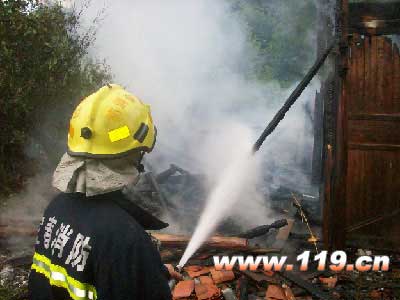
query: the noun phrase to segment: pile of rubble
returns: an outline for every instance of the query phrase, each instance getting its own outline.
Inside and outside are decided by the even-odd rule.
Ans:
[[[188,262],[183,270],[184,280],[177,283],[172,292],[174,300],[195,299],[255,300],[259,299],[276,300],[326,299],[387,300],[400,299],[400,251],[392,251],[390,259],[391,268],[389,272],[365,272],[351,271],[336,273],[329,271],[317,271],[317,266],[311,263],[309,271],[301,272],[296,270],[275,272],[259,270],[255,271],[241,270],[236,267],[231,270],[215,270],[213,256],[252,255],[283,255],[288,256],[288,262],[296,265],[296,257],[307,249],[314,255],[323,248],[320,238],[319,218],[315,204],[316,200],[312,195],[297,193],[281,188],[271,200],[273,207],[283,218],[268,225],[262,225],[244,232],[231,224],[218,231],[219,235],[210,238]],[[149,173],[145,176],[144,182],[131,191],[131,196],[149,206],[150,211],[169,210],[174,215],[192,220],[197,217],[205,194],[203,176],[193,175],[173,164],[168,170],[156,175]],[[26,220],[3,220],[5,224],[0,224],[0,299],[27,299],[27,280],[31,263],[38,221]],[[163,262],[177,265],[191,237],[151,232],[157,245],[161,245],[160,252]],[[367,254],[356,249],[345,249],[350,261],[355,261],[356,256]],[[196,222],[182,222],[190,224],[194,226]],[[27,249],[21,250],[22,244]]]
[[[293,224],[293,220],[286,220],[286,224],[276,231],[274,245],[284,245],[280,248],[263,247],[246,238],[259,231],[254,229],[239,235],[243,237],[221,236],[215,236],[208,240],[204,245],[188,262],[183,271],[184,280],[178,282],[172,290],[173,300],[180,299],[205,300],[210,299],[241,300],[255,300],[259,299],[278,300],[322,299],[391,300],[400,299],[400,255],[394,251],[390,256],[391,268],[389,272],[367,272],[349,271],[337,273],[330,271],[317,271],[317,266],[312,263],[309,267],[309,271],[301,272],[296,270],[275,272],[260,270],[253,271],[240,269],[235,267],[231,270],[215,270],[213,256],[231,255],[287,255],[290,263],[295,263],[297,255],[305,250],[314,251],[315,243],[307,241],[297,248],[293,242],[299,244],[298,239],[291,239],[289,227]],[[0,299],[27,299],[27,279],[32,257],[32,253],[28,250],[19,254],[14,250],[5,250],[0,250]],[[164,263],[176,265],[181,257],[189,239],[188,237],[173,235],[151,233],[161,244],[160,253]],[[359,255],[380,253],[369,253],[355,249],[344,249],[352,262]],[[18,233],[33,235],[35,228],[30,230],[20,227]],[[285,223],[281,220],[274,225],[282,225]],[[270,228],[272,224],[261,228]],[[0,235],[0,244],[2,240]]]
[[[391,300],[400,299],[400,268],[393,268],[388,272],[375,272],[361,273],[356,271],[335,273],[330,271],[315,271],[303,272],[295,271],[291,272],[283,271],[276,272],[260,270],[254,271],[234,269],[217,271],[213,266],[190,264],[183,269],[184,279],[176,284],[172,291],[173,300],[212,300],[216,299],[235,300],[286,300],[339,299],[348,300],[352,299],[363,300],[367,299],[376,300]]]
[[[0,299],[9,300],[27,299],[27,291],[28,279],[31,263],[32,265],[32,255],[31,251],[26,252],[18,254],[8,249],[0,249]]]
[[[185,280],[179,282],[172,291],[173,299],[196,299],[200,300],[217,299],[222,299],[231,300],[238,299],[242,300],[247,299],[289,300],[300,299],[312,299],[311,296],[301,295],[295,296],[290,286],[284,283],[281,284],[280,281],[275,273],[268,271],[252,272],[254,271],[241,271],[222,270],[218,271],[212,267],[193,265],[184,268]]]

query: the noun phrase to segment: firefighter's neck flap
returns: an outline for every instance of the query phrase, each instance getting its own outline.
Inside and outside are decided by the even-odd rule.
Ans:
[[[139,173],[136,167],[136,162],[140,158],[132,154],[122,158],[108,159],[95,159],[80,157],[73,157],[66,153],[63,156],[53,175],[53,186],[62,192],[67,193],[73,193],[77,192],[86,194],[88,197],[123,189],[124,187],[136,184],[139,178]]]

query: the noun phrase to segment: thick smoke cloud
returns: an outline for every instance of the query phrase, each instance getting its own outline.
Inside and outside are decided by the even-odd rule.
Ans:
[[[211,185],[231,162],[230,152],[250,137],[243,135],[243,131],[236,128],[249,128],[254,140],[293,88],[283,89],[273,82],[267,84],[248,79],[253,67],[254,50],[249,42],[248,28],[232,10],[230,1],[186,1],[172,0],[137,1],[120,0],[92,3],[85,15],[85,20],[91,21],[105,5],[106,9],[97,36],[96,46],[92,49],[94,55],[107,59],[115,75],[115,81],[122,84],[152,106],[153,114],[159,133],[157,145],[153,153],[148,156],[148,161],[159,171],[173,162],[184,168],[207,175]],[[281,184],[306,185],[308,180],[304,172],[310,166],[300,167],[304,161],[311,161],[312,144],[312,129],[308,112],[312,111],[312,101],[319,82],[314,82],[306,91],[271,137],[266,142],[259,154],[259,167],[248,172],[257,179],[252,182],[262,186],[267,194],[270,188]],[[259,194],[237,204],[237,214],[246,226],[268,222],[264,198]],[[307,32],[303,35],[310,40],[310,51],[314,51],[313,32]],[[243,207],[250,213],[243,217]]]
[[[253,78],[255,52],[249,40],[249,32],[247,26],[231,8],[231,1],[198,0],[158,0],[146,1],[117,0],[113,1],[92,1],[83,14],[84,27],[89,27],[92,21],[105,6],[105,12],[102,16],[95,44],[89,54],[106,60],[115,76],[115,83],[119,83],[151,105],[154,119],[158,129],[157,147],[146,159],[158,172],[174,163],[194,173],[206,174],[210,192],[229,166],[236,160],[235,150],[245,148],[244,143],[255,140],[294,87],[282,88],[277,82],[262,83]],[[270,214],[267,203],[268,193],[283,184],[294,188],[308,185],[313,140],[311,118],[315,90],[319,88],[319,82],[314,80],[280,125],[267,140],[254,161],[242,171],[246,173],[246,185],[241,186],[236,196],[241,197],[225,216],[234,216],[237,222],[245,228],[270,222],[274,219]],[[314,31],[304,33],[304,37],[309,41],[309,51],[315,53]],[[185,224],[172,224],[171,229],[179,231],[185,228]],[[43,205],[39,205],[41,211],[31,216],[40,219]],[[71,1],[65,1],[67,10],[72,6]],[[83,4],[79,1],[74,1],[77,8]],[[277,10],[283,14],[287,10]],[[291,16],[283,16],[289,20]]]

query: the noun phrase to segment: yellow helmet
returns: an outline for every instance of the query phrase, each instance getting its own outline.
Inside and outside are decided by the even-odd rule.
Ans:
[[[68,153],[72,156],[81,156],[93,158],[121,157],[135,151],[142,151],[149,152],[153,149],[156,139],[156,129],[153,123],[150,111],[150,107],[118,85],[113,84],[102,87],[96,92],[81,101],[75,110],[70,121],[68,137]]]

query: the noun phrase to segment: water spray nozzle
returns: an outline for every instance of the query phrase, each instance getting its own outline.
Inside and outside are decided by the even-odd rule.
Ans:
[[[177,265],[175,268],[175,270],[179,273],[181,273],[183,268],[183,266]]]

